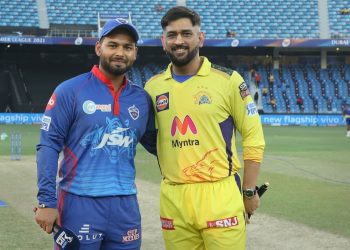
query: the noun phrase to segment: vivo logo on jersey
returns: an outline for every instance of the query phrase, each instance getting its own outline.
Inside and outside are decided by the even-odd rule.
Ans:
[[[212,221],[207,221],[207,227],[210,228],[217,228],[230,227],[237,226],[238,224],[238,219],[236,215],[235,217],[234,217],[223,219]]]
[[[93,149],[98,149],[102,148],[106,145],[113,146],[118,146],[129,147],[129,145],[133,142],[133,138],[131,138],[128,136],[124,136],[121,134],[119,133],[129,130],[129,128],[116,128],[116,129],[111,131],[111,133],[105,133],[103,136],[101,141],[98,146],[97,146]]]
[[[175,118],[173,120],[171,130],[171,135],[174,136],[175,134],[178,129],[181,135],[185,135],[187,133],[187,129],[190,128],[190,129],[193,134],[197,134],[197,129],[194,123],[191,118],[187,115],[186,116],[183,121],[183,123],[176,115]]]

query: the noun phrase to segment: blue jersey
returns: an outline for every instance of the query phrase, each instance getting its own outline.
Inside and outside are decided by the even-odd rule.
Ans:
[[[83,74],[62,83],[56,88],[46,108],[42,121],[40,143],[37,148],[38,186],[38,199],[40,203],[44,203],[50,207],[56,207],[57,203],[56,194],[56,179],[59,152],[63,151],[63,155],[58,172],[60,179],[58,188],[77,195],[95,197],[136,194],[134,157],[136,152],[136,146],[146,130],[151,104],[147,93],[140,87],[133,84],[126,79],[116,94],[111,81],[100,71],[98,67],[94,66],[91,72]]]

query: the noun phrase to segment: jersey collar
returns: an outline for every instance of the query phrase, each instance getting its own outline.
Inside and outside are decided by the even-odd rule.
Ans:
[[[211,65],[210,61],[205,57],[203,56],[200,57],[203,59],[203,62],[200,68],[196,74],[198,76],[205,76],[209,74],[210,73]],[[172,63],[170,63],[167,68],[164,74],[164,80],[171,79],[172,77],[171,69]]]
[[[110,79],[106,76],[103,73],[99,68],[98,65],[94,65],[91,71],[97,78],[108,86],[108,88],[114,91],[114,88],[112,83]],[[125,76],[122,84],[120,88],[121,89],[125,87],[128,81],[126,77]]]

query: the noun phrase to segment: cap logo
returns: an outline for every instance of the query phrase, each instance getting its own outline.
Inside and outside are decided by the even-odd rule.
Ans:
[[[122,18],[117,18],[116,21],[123,24],[127,24],[128,22],[126,19]]]

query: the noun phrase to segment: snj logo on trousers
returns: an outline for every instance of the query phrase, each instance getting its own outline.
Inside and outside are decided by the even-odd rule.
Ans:
[[[234,216],[234,217],[222,219],[217,220],[213,221],[207,221],[207,227],[210,228],[216,228],[231,227],[239,225],[237,216]]]
[[[169,108],[169,92],[156,96],[156,106],[157,112],[162,112],[160,111],[168,110]]]
[[[89,100],[88,100],[83,103],[83,111],[87,114],[92,114],[96,112],[96,110],[100,110],[102,112],[111,112],[111,104],[95,104],[93,101]]]
[[[174,117],[171,128],[171,134],[173,138],[175,136],[177,131],[179,131],[179,136],[187,134],[188,130],[190,130],[193,135],[197,135],[197,129],[194,122],[193,121],[190,116],[186,115],[182,122],[177,116]],[[172,146],[173,148],[177,147],[181,148],[185,146],[194,146],[199,145],[199,140],[192,139],[182,140],[174,139],[176,140],[172,140]]]

